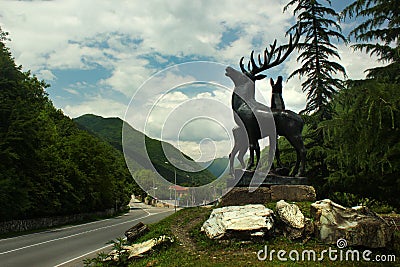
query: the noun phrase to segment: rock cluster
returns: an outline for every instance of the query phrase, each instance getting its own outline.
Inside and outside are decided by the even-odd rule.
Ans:
[[[265,237],[282,233],[291,240],[300,239],[304,242],[314,235],[318,239],[323,242],[329,244],[337,244],[338,240],[345,240],[348,246],[362,246],[372,248],[386,247],[391,241],[393,232],[388,223],[378,215],[370,211],[366,207],[350,208],[345,208],[327,199],[312,203],[310,213],[314,221],[304,216],[297,205],[288,203],[283,200],[278,201],[276,205],[276,214],[271,210],[260,204],[252,204],[241,206],[230,206],[214,209],[209,218],[203,225],[201,229],[210,239],[222,239],[234,237],[247,238],[256,236]]]

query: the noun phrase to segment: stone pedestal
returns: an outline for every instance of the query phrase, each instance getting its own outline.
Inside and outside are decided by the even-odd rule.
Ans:
[[[228,187],[232,188],[228,193],[221,198],[220,206],[242,205],[253,204],[264,204],[270,202],[276,202],[280,200],[291,201],[295,202],[306,201],[314,202],[316,199],[316,195],[315,190],[312,186],[308,185],[308,178],[304,177],[292,177],[261,173],[255,174],[252,172],[235,169],[235,178],[230,181],[228,179]],[[253,175],[261,175],[265,178],[263,183],[255,191],[251,192],[250,191],[249,185]]]
[[[256,173],[254,171],[250,171],[239,169],[235,169],[235,177],[231,179],[228,179],[227,187],[248,187],[254,175],[256,175],[264,180],[261,186],[276,185],[305,185],[309,184],[308,177],[295,177],[285,176],[274,174],[268,174],[260,172]]]
[[[225,206],[239,205],[256,204],[264,204],[270,202],[276,202],[280,200],[291,201],[295,202],[306,201],[314,202],[316,199],[316,195],[315,190],[312,186],[304,185],[270,185],[257,188],[254,192],[249,192],[249,187],[236,187],[234,188],[221,198],[220,206]]]

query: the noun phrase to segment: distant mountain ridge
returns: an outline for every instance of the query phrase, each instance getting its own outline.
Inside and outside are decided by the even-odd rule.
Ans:
[[[209,166],[207,168],[214,176],[219,177],[229,172],[229,158],[227,157],[223,157],[221,158],[217,158],[213,160],[205,162],[198,162],[198,164],[205,167],[205,166]]]
[[[94,135],[106,141],[123,153],[122,138],[122,133],[123,127],[126,127],[124,134],[128,133],[129,137],[125,142],[129,142],[125,147],[125,154],[130,155],[130,168],[138,169],[152,169],[145,164],[147,156],[151,159],[151,162],[156,170],[164,177],[172,183],[174,175],[174,166],[164,163],[169,160],[164,156],[163,147],[168,149],[170,155],[174,158],[179,158],[181,152],[172,145],[168,143],[151,138],[136,130],[128,124],[124,125],[124,121],[117,117],[111,118],[104,118],[100,116],[91,114],[86,114],[74,119],[73,119],[80,129],[85,130]],[[209,183],[216,178],[212,171],[205,170],[194,173],[190,173],[177,169],[176,170],[178,184],[188,186],[193,185],[201,185]],[[194,167],[200,166],[186,155],[182,153],[185,158],[192,162]],[[146,151],[143,150],[143,139],[146,143]]]

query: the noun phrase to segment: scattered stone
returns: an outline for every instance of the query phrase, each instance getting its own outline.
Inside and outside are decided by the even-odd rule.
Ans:
[[[314,232],[314,229],[312,221],[304,216],[296,204],[290,204],[284,201],[285,200],[280,200],[276,205],[276,209],[277,215],[281,222],[282,222],[281,227],[283,231],[284,236],[292,240],[302,238],[304,243],[311,237]]]
[[[278,215],[281,220],[289,226],[295,228],[299,229],[304,228],[305,224],[305,218],[299,208],[296,204],[290,204],[284,201],[285,200],[281,200],[277,202],[276,206],[276,210]]]
[[[135,241],[138,238],[149,231],[149,227],[141,222],[140,222],[134,226],[130,228],[124,233],[127,238],[127,241],[131,243]]]
[[[150,250],[154,248],[154,247],[167,242],[172,243],[173,239],[164,235],[160,236],[161,237],[151,239],[138,244],[134,244],[130,246],[123,246],[121,250],[119,252],[115,250],[111,251],[108,255],[108,257],[104,260],[107,261],[118,261],[119,259],[119,255],[126,253],[128,253],[128,259],[135,258],[143,257],[145,253],[149,252]]]
[[[210,239],[214,239],[235,238],[246,239],[254,237],[264,237],[269,233],[274,224],[273,215],[273,211],[260,204],[249,204],[251,205],[239,206],[231,206],[214,209],[209,218],[202,226],[201,231],[204,231]]]
[[[386,247],[391,240],[393,235],[393,232],[387,222],[375,213],[364,207],[350,208],[346,208],[327,199],[313,203],[311,206],[310,212],[315,221],[316,233],[318,238],[323,242],[330,244],[336,244],[339,239],[346,239],[346,246],[362,246],[374,248]]]

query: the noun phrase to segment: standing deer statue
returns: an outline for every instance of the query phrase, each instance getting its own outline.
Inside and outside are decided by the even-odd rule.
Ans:
[[[251,52],[250,60],[246,71],[243,62],[244,56],[240,61],[241,72],[229,67],[226,68],[226,75],[234,82],[234,90],[232,96],[232,108],[235,114],[235,122],[239,125],[243,124],[247,134],[250,151],[250,158],[247,170],[254,166],[254,153],[255,151],[258,164],[260,156],[260,148],[257,141],[262,138],[268,137],[284,136],[295,149],[297,154],[297,158],[295,167],[292,173],[296,176],[302,176],[305,168],[306,152],[302,138],[302,131],[304,123],[301,117],[296,113],[289,110],[272,110],[255,100],[255,81],[267,77],[259,73],[276,66],[282,63],[292,52],[299,41],[300,33],[298,28],[294,38],[291,34],[289,44],[285,47],[282,46],[276,49],[276,39],[270,47],[269,51],[267,47],[264,52],[264,62],[262,63],[260,54],[258,57],[259,67],[254,60],[254,51]],[[264,129],[267,127],[271,117],[271,112],[275,124],[276,134],[271,132],[271,129]],[[281,165],[278,146],[276,148],[277,164]],[[233,147],[238,151],[232,151],[230,161],[240,149]],[[276,55],[275,60],[271,62],[274,57]]]

